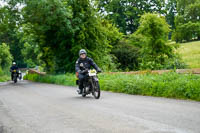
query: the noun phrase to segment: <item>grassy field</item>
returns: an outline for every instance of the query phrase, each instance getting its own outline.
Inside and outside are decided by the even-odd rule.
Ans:
[[[191,68],[200,68],[200,41],[196,41],[196,42],[185,43],[181,43],[181,46],[178,51],[182,57],[183,61]]]
[[[164,97],[180,99],[190,99],[200,101],[200,76],[198,75],[186,74],[179,74],[171,72],[172,73],[166,73],[161,75],[157,74],[132,75],[126,74],[99,74],[99,80],[102,91],[103,90],[122,93],[137,95],[144,95],[151,96]],[[25,78],[32,81],[47,83],[59,84],[61,85],[76,86],[75,83],[76,78],[74,74],[58,75],[48,75],[42,76],[34,74],[30,74],[25,76]]]

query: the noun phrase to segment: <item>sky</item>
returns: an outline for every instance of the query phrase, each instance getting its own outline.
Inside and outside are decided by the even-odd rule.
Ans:
[[[4,6],[6,3],[4,1],[0,0],[0,6]]]

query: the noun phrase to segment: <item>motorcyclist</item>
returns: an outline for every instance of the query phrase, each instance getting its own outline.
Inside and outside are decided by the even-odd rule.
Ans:
[[[79,79],[79,89],[78,93],[81,94],[82,94],[83,88],[83,82],[86,77],[87,79],[87,75],[86,75],[88,71],[91,67],[92,66],[97,72],[101,72],[101,70],[95,63],[91,58],[87,57],[87,53],[85,49],[81,49],[79,52],[79,57],[77,61],[76,62],[75,66],[75,70],[78,75],[77,75]]]
[[[18,74],[18,70],[20,69],[16,66],[16,62],[13,62],[11,68],[10,66],[11,78],[13,81],[13,72],[14,74],[13,70],[16,70],[17,72],[17,76]]]

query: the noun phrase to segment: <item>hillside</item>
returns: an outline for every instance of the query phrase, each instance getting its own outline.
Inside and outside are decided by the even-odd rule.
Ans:
[[[179,52],[182,57],[184,62],[188,65],[189,65],[190,68],[200,68],[200,41],[196,41],[196,42],[185,43],[181,43],[181,45],[179,49]]]

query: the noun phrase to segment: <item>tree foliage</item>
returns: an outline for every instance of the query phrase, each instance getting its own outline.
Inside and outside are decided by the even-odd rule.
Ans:
[[[24,62],[27,64],[27,67],[32,68],[37,66],[38,65],[42,66],[43,64],[43,63],[40,59],[41,53],[39,47],[39,43],[38,45],[36,34],[32,27],[33,26],[29,23],[26,23],[21,25],[21,31],[20,29],[17,33],[18,38],[20,39],[20,43],[23,44],[23,48],[21,49],[21,53],[23,57]]]
[[[27,67],[43,66],[48,73],[58,73],[73,72],[75,62],[79,56],[78,51],[83,48],[87,50],[89,57],[92,57],[97,64],[106,71],[119,70],[157,69],[163,69],[165,65],[168,68],[174,65],[167,65],[167,61],[178,65],[174,60],[180,58],[174,54],[174,46],[167,44],[168,37],[171,37],[170,28],[173,29],[173,39],[178,42],[189,41],[196,39],[200,39],[200,25],[199,21],[200,7],[198,0],[193,0],[189,1],[183,0],[100,0],[14,0],[4,0],[8,4],[0,8],[0,44],[5,43],[9,45],[11,54],[13,55],[13,59],[22,67],[29,66]]]
[[[165,64],[169,57],[170,58],[171,58],[173,54],[173,48],[171,45],[167,45],[169,30],[170,32],[169,26],[165,20],[165,18],[158,14],[153,14],[147,13],[141,17],[140,24],[140,25],[136,33],[135,32],[136,35],[139,34],[142,36],[145,41],[142,45],[141,52],[142,56],[141,60],[141,68],[144,69],[161,69]]]
[[[17,3],[12,2],[14,1],[9,1],[8,5],[3,6],[5,7],[0,7],[0,44],[3,43],[5,43],[9,45],[11,54],[13,55],[13,59],[17,62],[19,66],[24,67],[26,67],[25,66],[21,52],[21,50],[23,47],[24,46],[20,43],[16,33],[20,26],[21,20],[22,20],[20,17],[21,14],[19,9],[18,9],[16,5]]]
[[[9,46],[4,43],[0,44],[0,68],[6,69],[7,68],[11,65],[13,57],[12,56],[10,52],[10,50]]]
[[[200,40],[200,26],[200,2],[197,0],[186,1],[184,0],[177,0],[178,6],[178,14],[175,19],[175,22],[176,28],[173,33],[173,40],[175,40],[177,42],[182,42],[196,40]]]
[[[115,65],[112,62],[112,56],[109,54],[113,45],[115,45],[120,39],[122,35],[115,27],[106,20],[100,17],[97,11],[89,0],[74,0],[70,1],[64,0],[44,0],[40,1],[30,0],[26,1],[26,5],[23,10],[24,24],[22,28],[22,36],[25,48],[24,47],[23,54],[27,54],[31,47],[32,48],[38,47],[38,50],[32,52],[35,53],[34,60],[39,58],[48,72],[59,72],[74,71],[74,66],[75,62],[79,56],[78,54],[79,50],[83,48],[88,51],[88,56],[92,57],[98,65],[107,70],[115,69]]]
[[[174,29],[175,29],[175,19],[177,12],[177,0],[167,0],[167,2],[165,8],[166,11],[165,16],[166,16],[166,20],[171,27],[169,28]],[[170,31],[169,39],[171,39],[171,35],[172,35]]]
[[[132,33],[136,31],[139,25],[139,21],[141,16],[142,15],[146,12],[151,12],[151,13],[155,12],[162,13],[166,12],[161,8],[163,8],[165,4],[165,0],[98,0],[99,4],[99,9],[102,14],[106,14],[106,18],[113,21],[113,22],[120,30],[122,32],[125,34],[130,33]]]
[[[71,12],[67,5],[63,2],[58,0],[42,0],[40,1],[30,0],[26,2],[27,7],[26,5],[24,9],[23,8],[24,23],[28,23],[30,28],[30,30],[25,31],[32,34],[25,34],[34,38],[34,43],[37,43],[37,47],[38,45],[40,52],[41,50],[41,55],[40,59],[44,62],[44,67],[45,67],[47,71],[52,72],[59,70],[64,71],[65,67],[67,63],[65,59],[65,58],[70,59],[71,59],[70,55],[69,53],[71,48],[72,28],[70,20],[71,16]],[[66,60],[70,63],[72,61]],[[26,37],[24,38],[28,38],[30,37]]]
[[[199,0],[177,0],[177,10],[179,14],[180,15],[184,15],[185,14],[185,10],[188,6],[189,5],[198,1]]]
[[[118,69],[124,71],[138,70],[139,68],[139,64],[140,48],[131,44],[130,42],[129,44],[129,40],[123,39],[125,40],[122,40],[113,48],[112,53],[116,58],[117,62],[119,63],[118,65]]]

